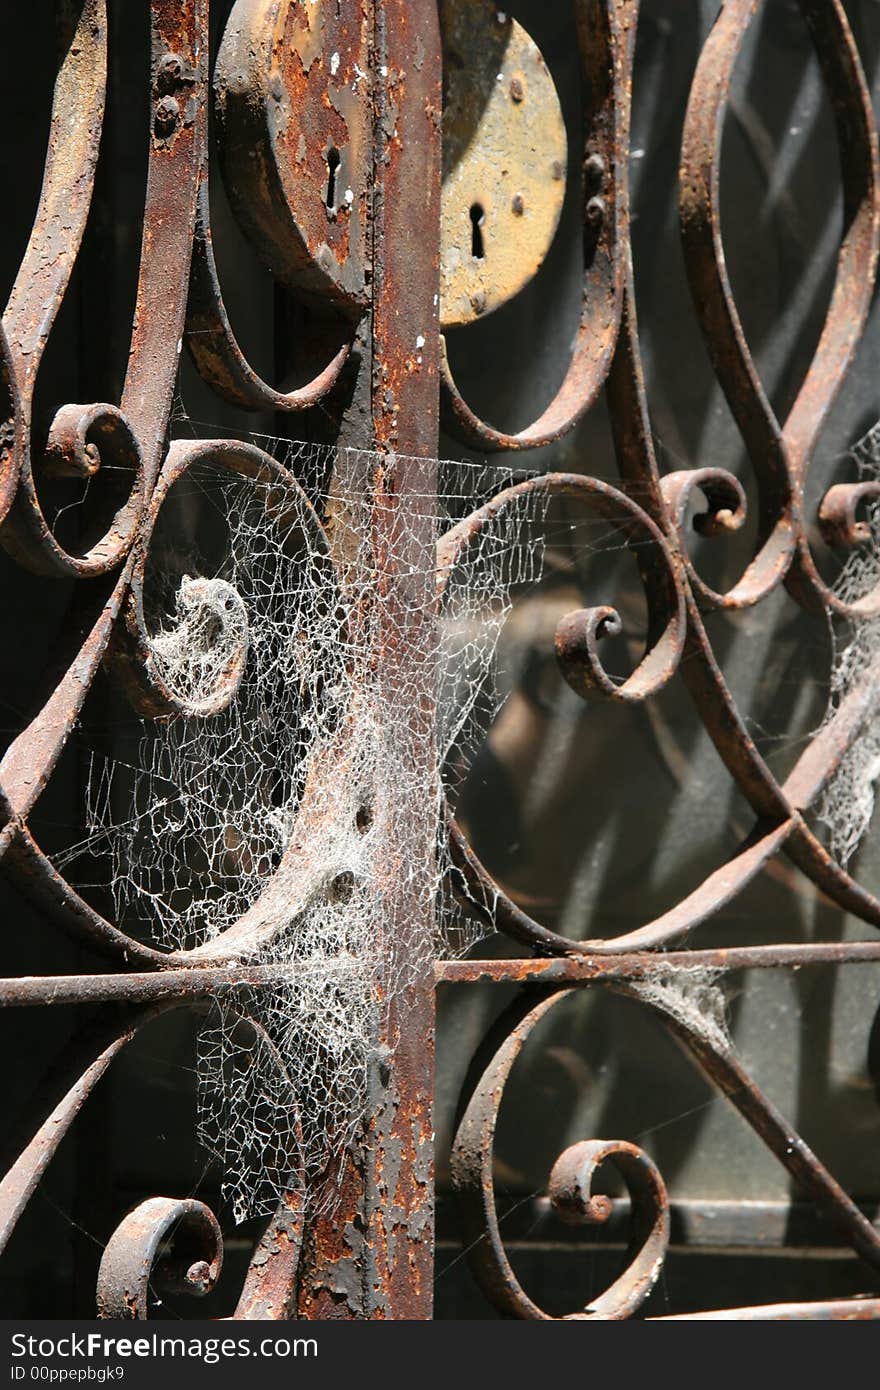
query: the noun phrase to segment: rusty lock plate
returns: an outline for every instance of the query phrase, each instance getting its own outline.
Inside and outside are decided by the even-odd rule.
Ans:
[[[353,316],[360,313],[367,303],[366,257],[371,150],[370,7],[327,0],[298,4],[285,0],[236,0],[217,55],[214,84],[219,149],[227,191],[238,218],[277,278],[297,289],[330,300]]]
[[[440,318],[443,328],[469,323],[504,304],[528,283],[545,259],[559,223],[566,187],[567,149],[566,131],[555,85],[539,49],[520,24],[488,0],[443,0],[444,88]]]
[[[297,289],[329,299],[349,314],[360,314],[367,302],[366,254],[371,143],[370,37],[363,7],[321,0],[300,4],[285,0],[236,0],[218,54],[214,84],[220,154],[228,193],[237,215],[276,277]],[[469,323],[504,304],[529,282],[546,257],[558,225],[566,188],[567,138],[558,93],[539,49],[516,21],[487,0],[443,0],[444,91],[440,315],[443,328]]]

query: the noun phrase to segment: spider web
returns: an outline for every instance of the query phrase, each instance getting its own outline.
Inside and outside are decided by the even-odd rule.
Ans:
[[[880,704],[880,685],[858,737],[844,755],[824,789],[817,806],[818,819],[827,827],[830,851],[846,867],[863,840],[873,817],[876,784],[880,771],[880,721],[876,717]],[[864,681],[880,655],[880,618],[865,618],[840,623],[832,632],[832,658],[829,702],[825,723],[834,717],[848,693]],[[868,533],[866,542],[850,553],[834,586],[836,594],[847,603],[855,603],[880,585],[880,500],[868,501],[865,520]],[[880,482],[880,424],[874,425],[850,451],[862,483]]]
[[[212,1006],[197,1040],[198,1138],[223,1169],[223,1194],[237,1221],[272,1212],[282,1192],[300,1185],[312,1206],[333,1203],[333,1161],[355,1142],[367,1115],[370,1073],[384,1051],[390,1007],[439,955],[463,955],[491,930],[485,901],[468,908],[462,879],[452,871],[445,821],[492,723],[518,677],[516,643],[499,662],[499,645],[519,597],[562,576],[566,608],[580,605],[588,557],[633,546],[606,522],[560,509],[545,490],[517,491],[516,502],[488,512],[457,550],[435,544],[463,519],[526,475],[508,466],[439,461],[437,489],[406,490],[406,506],[384,516],[372,490],[379,471],[403,463],[373,454],[252,435],[253,442],[283,470],[281,483],[227,474],[209,461],[192,467],[168,494],[150,543],[143,604],[154,671],[176,697],[178,712],[137,721],[133,742],[89,753],[85,837],[55,858],[60,868],[99,861],[104,875],[80,888],[102,888],[123,931],[163,949],[278,968],[274,983],[237,994],[235,1005]],[[836,855],[846,864],[870,824],[880,760],[880,734],[871,720],[828,784],[817,808]],[[835,635],[828,719],[872,663],[880,643],[880,619],[842,625]],[[848,602],[880,583],[880,503],[869,506],[870,543],[851,554],[835,587]],[[880,435],[874,429],[853,452],[863,480],[880,479]],[[405,920],[393,914],[399,898],[409,903]],[[385,659],[404,643],[406,658]],[[232,694],[215,707],[224,682]]]
[[[440,955],[462,954],[487,930],[442,887],[449,867],[443,796],[453,795],[502,700],[506,681],[495,665],[498,641],[517,591],[541,579],[545,550],[546,494],[529,494],[487,521],[443,575],[437,572],[436,537],[522,474],[478,464],[440,463],[441,492],[407,493],[405,508],[381,519],[367,482],[390,463],[381,456],[252,437],[303,489],[195,465],[169,490],[151,539],[144,588],[144,611],[154,671],[175,696],[177,712],[138,721],[134,741],[123,750],[89,752],[85,838],[55,859],[61,869],[87,855],[104,865],[102,884],[121,929],[162,949],[280,967],[277,983],[237,994],[235,1008],[212,1006],[197,1039],[198,1139],[223,1168],[223,1191],[237,1222],[273,1211],[281,1192],[300,1184],[313,1204],[333,1200],[325,1175],[334,1158],[354,1141],[367,1111],[368,1081],[392,1001]],[[429,635],[388,671],[387,652],[423,629]],[[316,500],[334,552],[332,563],[306,497]],[[411,907],[406,921],[388,918],[401,888]],[[393,535],[394,571],[379,548],[377,533]],[[233,696],[213,708],[225,680]]]

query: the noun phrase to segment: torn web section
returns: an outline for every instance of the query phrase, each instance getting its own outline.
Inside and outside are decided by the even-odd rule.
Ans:
[[[440,546],[438,561],[438,589],[440,593],[438,647],[437,736],[440,764],[448,767],[453,791],[458,774],[448,765],[454,754],[463,771],[511,688],[515,673],[498,667],[499,640],[518,596],[538,583],[543,575],[545,546],[544,524],[549,502],[546,491],[534,490],[492,513],[452,548]],[[443,533],[468,527],[467,512],[489,510],[493,499],[524,481],[508,470],[481,465],[446,465],[442,487]]]
[[[257,959],[280,968],[279,982],[251,996],[247,1011],[255,1026],[255,1044],[244,1052],[222,1016],[201,1035],[199,1133],[204,1145],[219,1156],[236,1219],[267,1213],[285,1188],[300,1182],[313,1210],[335,1199],[325,1174],[352,1144],[366,1115],[368,1080],[392,999],[418,966],[413,957],[389,952],[387,898],[389,845],[397,851],[402,873],[413,873],[419,861],[405,835],[412,825],[414,800],[428,815],[424,768],[417,774],[400,741],[419,693],[419,674],[410,667],[398,681],[389,680],[384,657],[418,620],[412,605],[433,575],[423,555],[420,574],[400,575],[400,555],[382,553],[393,523],[416,530],[412,514],[381,515],[367,485],[384,465],[378,455],[351,457],[347,451],[334,457],[331,490],[322,514],[334,561],[295,618],[300,654],[309,653],[294,672],[282,663],[279,678],[293,710],[330,691],[331,718],[298,741],[293,760],[299,786],[276,868],[228,935],[246,943],[247,959]],[[296,474],[317,494],[319,477],[307,477],[305,464],[324,474],[327,461],[322,451],[305,458],[296,448]],[[296,725],[278,702],[273,709],[275,738]],[[433,877],[423,888],[427,905],[433,897]],[[280,647],[290,650],[290,634],[284,634]],[[428,790],[433,783],[433,764],[428,762]],[[406,553],[410,537],[397,538]]]
[[[871,824],[874,809],[877,779],[880,774],[880,681],[874,681],[871,707],[859,734],[827,782],[817,804],[817,816],[827,829],[830,852],[845,867],[856,852]],[[839,620],[832,629],[832,657],[828,706],[823,726],[833,719],[848,694],[865,681],[880,658],[880,617]],[[880,586],[880,498],[868,501],[865,518],[867,539],[849,554],[834,585],[834,592],[844,602],[851,605]],[[874,425],[851,450],[861,483],[880,483],[880,424]]]
[[[719,1053],[726,1053],[732,1045],[728,1024],[725,995],[720,983],[724,973],[697,967],[676,968],[664,967],[662,963],[653,967],[648,977],[627,983],[627,993],[646,1002],[682,1025],[689,1034],[707,1042]]]
[[[361,920],[337,906],[315,914],[293,940],[281,940],[265,955],[282,967],[278,980],[240,1000],[244,1019],[215,1008],[198,1034],[197,1055],[199,1095],[198,1138],[204,1150],[215,1158],[223,1175],[222,1190],[237,1222],[271,1213],[284,1191],[299,1190],[313,1211],[332,1203],[335,1194],[323,1179],[331,1160],[352,1146],[366,1111],[369,1065],[376,1044],[375,942],[358,936]]]

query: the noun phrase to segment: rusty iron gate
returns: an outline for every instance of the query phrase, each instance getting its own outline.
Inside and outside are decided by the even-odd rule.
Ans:
[[[208,0],[138,0],[150,23],[149,138],[136,290],[124,382],[117,402],[54,403],[44,428],[38,380],[90,218],[104,124],[112,2],[58,0],[58,62],[39,208],[1,322],[0,513],[6,555],[37,586],[66,583],[73,596],[28,716],[13,730],[0,769],[0,858],[16,891],[56,928],[105,958],[105,972],[23,974],[0,981],[0,1001],[6,1010],[79,1011],[88,1017],[17,1122],[0,1190],[0,1239],[5,1245],[67,1134],[119,1053],[157,1015],[218,1000],[234,1009],[273,985],[272,965],[247,963],[243,939],[163,953],[130,935],[67,880],[35,830],[35,809],[63,762],[98,675],[164,714],[175,707],[150,662],[143,608],[144,567],[164,490],[194,463],[252,478],[272,460],[238,438],[170,442],[182,346],[217,398],[295,438],[317,439],[369,461],[345,479],[370,512],[376,588],[401,605],[432,529],[413,501],[435,490],[441,425],[471,455],[506,457],[521,495],[578,497],[634,555],[646,601],[646,636],[632,673],[620,682],[606,673],[600,643],[621,627],[612,607],[577,608],[557,623],[554,651],[565,680],[585,701],[647,702],[670,681],[681,682],[754,821],[740,848],[667,911],[604,939],[576,941],[533,918],[494,881],[451,814],[446,819],[451,887],[509,946],[502,955],[435,958],[428,895],[436,851],[417,794],[433,777],[431,664],[436,634],[424,604],[380,633],[381,679],[391,699],[407,681],[407,716],[394,732],[399,758],[425,762],[408,792],[378,773],[371,834],[409,818],[416,861],[404,874],[394,842],[372,890],[389,927],[386,952],[420,961],[384,1015],[371,1066],[368,1120],[335,1176],[337,1201],[312,1214],[292,1183],[250,1255],[235,1318],[429,1318],[433,1307],[433,996],[437,985],[518,987],[475,1058],[460,1105],[449,1170],[469,1264],[491,1303],[513,1318],[548,1318],[521,1285],[506,1253],[493,1185],[493,1141],[507,1079],[533,1028],[574,991],[617,992],[656,1016],[867,1267],[866,1284],[876,1289],[880,1231],[750,1076],[718,1014],[719,988],[732,971],[858,970],[880,960],[872,939],[689,947],[689,938],[775,863],[790,860],[821,894],[872,928],[880,926],[880,902],[828,853],[809,811],[874,714],[872,670],[856,684],[781,781],[770,769],[724,677],[712,641],[712,614],[760,608],[782,588],[818,623],[852,615],[814,560],[815,540],[846,550],[871,540],[864,512],[880,495],[877,481],[836,482],[808,507],[806,478],[818,438],[860,342],[873,293],[880,228],[877,133],[866,78],[842,0],[799,0],[825,83],[839,148],[843,213],[832,291],[814,355],[786,418],[774,414],[746,341],[725,263],[720,222],[722,132],[734,67],[760,8],[757,0],[724,0],[697,61],[683,126],[678,204],[685,266],[706,350],[739,432],[756,488],[754,546],[733,587],[715,589],[698,573],[688,545],[692,519],[704,537],[728,538],[744,524],[747,498],[738,477],[709,461],[670,470],[658,462],[644,385],[629,242],[630,105],[639,0],[573,0],[569,21],[580,64],[582,143],[568,167],[560,114],[539,51],[497,4],[472,0],[236,0],[212,26]],[[577,168],[583,267],[579,321],[561,386],[538,418],[512,434],[481,419],[454,381],[443,331],[484,319],[531,281],[553,241],[569,168]],[[634,1316],[662,1274],[671,1231],[665,1178],[641,1146],[620,1138],[592,1138],[568,1147],[551,1170],[548,1197],[564,1220],[601,1226],[617,1206],[594,1180],[603,1166],[617,1169],[628,1195],[629,1247],[623,1272],[573,1318]],[[96,1300],[102,1316],[145,1318],[154,1290],[209,1293],[220,1280],[224,1241],[212,1210],[194,1198],[153,1196],[119,1217],[102,1259]],[[302,310],[276,327],[281,357],[299,364],[296,386],[272,386],[255,368],[230,326],[212,246],[208,114],[211,139],[240,228]],[[601,397],[607,405],[620,477],[612,485],[578,472],[535,472],[528,455],[567,437]],[[60,539],[45,497],[53,479],[86,481],[103,501],[74,540]],[[725,1318],[876,1318],[880,1298],[723,1310]],[[439,547],[447,564],[506,503],[481,494]],[[315,504],[331,534],[335,480]],[[856,618],[880,613],[876,590],[858,601]],[[345,758],[323,772],[345,780]],[[276,464],[273,487],[293,486]]]

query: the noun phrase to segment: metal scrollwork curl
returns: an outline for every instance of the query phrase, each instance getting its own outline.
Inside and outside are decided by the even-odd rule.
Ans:
[[[451,1156],[452,1181],[462,1212],[464,1242],[471,1268],[488,1297],[499,1310],[513,1317],[544,1320],[551,1317],[532,1300],[518,1281],[505,1252],[495,1203],[492,1174],[495,1130],[504,1090],[515,1062],[533,1029],[565,994],[555,993],[536,1004],[520,1002],[501,1020],[475,1062],[475,1077],[459,1122]],[[549,1181],[549,1196],[558,1214],[568,1222],[595,1224],[606,1220],[612,1207],[608,1198],[592,1194],[591,1185],[601,1165],[611,1163],[623,1177],[631,1199],[631,1240],[624,1272],[583,1309],[564,1315],[568,1319],[622,1320],[633,1315],[651,1292],[662,1270],[669,1239],[669,1206],[664,1181],[650,1157],[636,1145],[622,1140],[588,1140],[567,1148],[554,1164]]]
[[[223,1262],[223,1243],[221,1231],[213,1212],[204,1203],[191,1199],[155,1197],[142,1202],[125,1217],[109,1240],[101,1261],[97,1289],[98,1316],[105,1319],[146,1319],[148,1315],[148,1295],[152,1289],[203,1296],[211,1292],[219,1279]]]
[[[230,638],[228,656],[209,689],[198,698],[173,688],[157,660],[156,646],[145,615],[145,588],[150,558],[150,546],[162,509],[175,485],[197,466],[206,466],[221,476],[234,477],[259,485],[262,504],[278,529],[282,543],[295,558],[298,537],[305,537],[309,563],[303,565],[304,581],[319,581],[314,569],[324,560],[321,573],[328,582],[332,579],[325,532],[310,502],[291,473],[260,449],[236,440],[176,441],[169,450],[142,531],[141,542],[123,618],[116,630],[109,658],[135,709],[150,719],[175,713],[206,718],[225,708],[234,697],[243,673],[248,647],[247,613],[240,597],[231,585],[213,579],[210,594],[206,580],[185,576],[178,593],[177,623],[183,628],[209,617],[215,629],[223,629]],[[222,585],[222,603],[211,602],[218,585]],[[215,630],[211,641],[216,645],[222,633]]]
[[[649,610],[645,652],[630,675],[618,684],[602,667],[598,648],[603,638],[621,630],[618,612],[608,605],[572,611],[558,623],[555,638],[556,655],[564,679],[583,699],[604,698],[620,705],[643,701],[661,690],[677,671],[684,646],[686,628],[684,583],[666,540],[650,516],[630,497],[603,481],[582,475],[550,473],[509,487],[455,525],[439,539],[437,550],[437,579],[440,607],[453,570],[500,515],[516,516],[518,509],[534,504],[535,499],[572,498],[612,525],[637,560]],[[557,954],[590,950],[595,943],[576,943],[541,925],[515,905],[495,883],[470,846],[451,814],[449,818],[449,846],[454,872],[453,883],[468,910],[492,926],[528,944]]]
[[[620,616],[609,606],[578,610],[562,619],[557,631],[556,648],[563,675],[576,692],[586,698],[596,693],[616,701],[641,701],[660,690],[674,674],[683,649],[685,626],[684,592],[663,536],[649,516],[625,494],[601,480],[577,474],[550,473],[514,485],[497,494],[492,500],[457,523],[437,543],[438,593],[441,601],[452,570],[483,531],[505,513],[516,514],[518,508],[537,500],[570,497],[582,503],[587,510],[610,522],[636,555],[643,579],[649,612],[646,652],[631,675],[621,683],[613,680],[602,667],[597,648],[603,637],[621,631]]]

